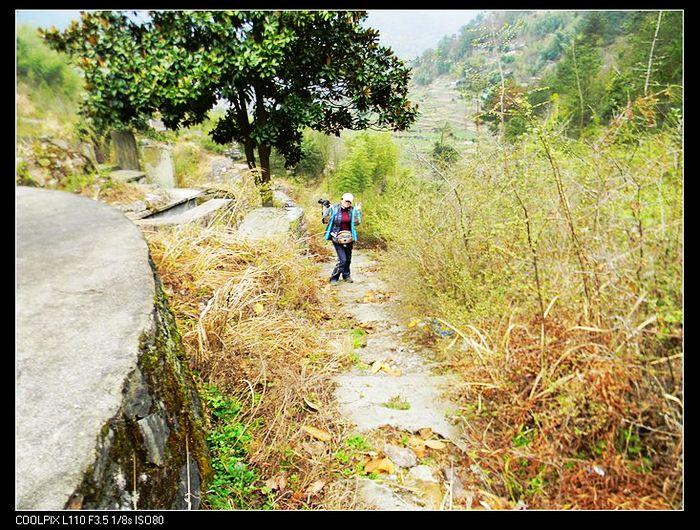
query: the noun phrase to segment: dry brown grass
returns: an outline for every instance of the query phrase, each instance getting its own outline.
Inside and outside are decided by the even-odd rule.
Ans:
[[[237,420],[249,424],[254,435],[248,458],[266,480],[284,473],[298,477],[276,493],[275,504],[280,509],[345,506],[352,500],[349,483],[337,479],[339,468],[332,455],[341,445],[348,428],[339,418],[333,404],[331,376],[342,361],[343,350],[337,346],[345,338],[344,319],[337,317],[329,288],[319,278],[313,250],[307,253],[300,245],[274,240],[250,243],[237,239],[233,228],[225,221],[209,227],[190,226],[147,232],[151,253],[169,297],[192,368],[198,372],[203,382],[212,383],[245,405]],[[315,440],[301,428],[306,424],[329,432],[333,438],[328,443]],[[308,495],[307,489],[320,479],[325,483],[320,493]]]
[[[577,329],[559,318],[549,318],[546,327],[547,341],[543,351],[540,341],[538,321],[514,326],[509,321],[500,330],[496,338],[477,328],[455,329],[454,338],[436,340],[428,327],[416,328],[415,337],[441,351],[443,362],[462,376],[464,383],[454,389],[454,400],[463,404],[460,413],[461,423],[470,449],[460,465],[474,470],[470,486],[506,499],[525,499],[529,507],[552,509],[672,509],[680,503],[682,471],[681,456],[681,408],[657,380],[668,376],[666,364],[650,362],[635,355],[633,346],[617,349],[616,333]],[[678,379],[681,369],[679,359],[673,359],[671,368]]]
[[[83,194],[107,203],[114,205],[126,205],[135,201],[144,200],[146,192],[144,187],[138,184],[121,182],[115,182],[108,186],[104,186],[95,190],[88,188],[82,190]]]

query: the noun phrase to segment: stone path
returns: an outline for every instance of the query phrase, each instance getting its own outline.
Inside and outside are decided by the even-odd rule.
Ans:
[[[456,406],[442,397],[444,387],[453,381],[449,376],[436,375],[432,371],[433,365],[413,347],[402,342],[400,337],[404,329],[391,314],[397,297],[378,276],[378,264],[363,250],[354,250],[351,269],[354,283],[341,283],[335,288],[345,310],[354,317],[360,327],[368,330],[366,346],[355,350],[360,362],[351,370],[334,377],[337,384],[336,397],[341,413],[355,425],[357,433],[368,433],[386,425],[403,431],[409,436],[422,429],[432,429],[434,439],[453,444],[453,451],[462,446],[458,430],[448,419],[456,410]],[[398,471],[392,475],[381,474],[378,479],[358,478],[357,496],[368,507],[384,510],[414,510],[442,508],[451,483],[446,480],[445,473],[437,466],[420,465],[419,460],[411,449],[393,444],[380,443],[375,449],[390,458]],[[408,405],[407,410],[386,407],[386,403],[397,396]],[[329,261],[323,268],[323,279],[327,280],[335,264]],[[377,371],[380,362],[385,368]]]

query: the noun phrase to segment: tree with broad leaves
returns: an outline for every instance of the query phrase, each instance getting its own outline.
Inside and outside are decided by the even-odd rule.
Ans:
[[[367,15],[359,11],[151,11],[145,19],[122,12],[99,11],[87,13],[63,32],[53,29],[43,33],[46,40],[56,49],[76,56],[85,76],[87,93],[82,112],[99,128],[140,128],[158,110],[166,127],[176,129],[202,123],[218,100],[225,100],[231,106],[210,133],[215,142],[224,144],[235,140],[243,145],[249,167],[257,170],[257,179],[264,206],[272,203],[270,184],[270,154],[273,146],[283,155],[288,168],[300,161],[302,133],[306,127],[339,137],[341,129],[373,129],[406,130],[415,120],[418,107],[407,99],[410,70],[389,48],[378,45],[378,32],[361,24]]]

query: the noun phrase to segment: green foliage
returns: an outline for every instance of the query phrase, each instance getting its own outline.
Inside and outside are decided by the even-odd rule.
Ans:
[[[532,443],[534,437],[537,431],[533,428],[525,428],[525,426],[521,426],[520,430],[516,435],[513,440],[513,447],[523,447],[527,446]]]
[[[75,135],[78,118],[77,113],[81,95],[81,78],[77,70],[72,67],[67,56],[52,50],[40,38],[35,28],[24,25],[17,28],[16,64],[17,92],[17,112],[18,116],[17,133],[19,137],[32,138],[44,135],[67,137]]]
[[[71,174],[64,180],[63,186],[66,191],[74,192],[78,192],[90,186],[95,182],[97,175],[93,174]]]
[[[328,180],[330,189],[335,196],[347,192],[354,193],[356,203],[361,202],[363,214],[361,239],[364,244],[372,245],[386,240],[385,231],[389,229],[385,222],[387,215],[391,215],[386,209],[383,199],[393,183],[401,180],[406,170],[399,167],[399,150],[388,133],[362,132],[346,140],[346,154]]]
[[[388,133],[379,133],[361,132],[346,141],[347,154],[331,178],[332,189],[337,193],[342,193],[348,191],[354,194],[361,195],[365,192],[375,191],[383,189],[387,181],[396,171],[398,160],[398,150]]]
[[[592,108],[600,94],[598,90],[599,86],[596,81],[601,65],[601,58],[599,49],[578,37],[574,37],[566,46],[562,59],[558,63],[555,77],[551,88],[562,96],[560,100],[560,110],[562,119],[568,122],[572,130],[581,131],[592,119]]]
[[[443,64],[450,64],[450,72],[459,76],[460,90],[479,101],[483,98],[493,99],[493,94],[500,82],[500,74],[495,58],[498,53],[506,82],[511,80],[529,92],[538,94],[538,115],[554,112],[559,122],[565,124],[567,132],[575,137],[591,134],[585,129],[609,124],[632,101],[644,94],[652,42],[657,28],[659,11],[590,11],[581,13],[572,11],[491,12],[480,21],[475,20],[463,28],[459,34],[440,44],[437,49],[426,51],[414,64],[416,82],[427,84],[444,70]],[[680,109],[680,99],[669,97],[665,89],[682,84],[682,69],[683,31],[681,11],[663,11],[654,48],[647,92],[660,94],[657,106],[659,114],[656,125],[661,125],[675,109]],[[505,136],[512,141],[519,139],[527,128],[516,118],[513,124],[506,123]],[[497,130],[497,120],[492,120],[491,131]],[[557,97],[556,104],[549,100],[555,93]]]
[[[311,180],[319,178],[328,163],[330,154],[329,150],[330,138],[324,134],[311,130],[307,130],[304,134],[301,145],[301,155],[299,163],[295,166],[293,172],[295,176],[300,176],[307,180]]]
[[[52,50],[42,41],[37,30],[31,26],[23,25],[17,29],[16,69],[18,82],[23,83],[34,90],[49,88],[59,96],[71,100],[76,100],[79,95],[81,80],[77,72],[71,67],[69,59],[66,55]]]
[[[227,509],[268,508],[272,507],[272,497],[261,498],[256,483],[261,478],[258,470],[251,468],[246,461],[248,446],[252,439],[248,426],[236,420],[243,406],[237,401],[224,395],[214,385],[207,385],[204,389],[203,397],[212,417],[212,425],[207,437],[207,444],[212,458],[213,478],[208,486],[209,490],[204,500],[205,504],[214,509]]]
[[[200,146],[192,142],[182,142],[177,144],[173,150],[172,155],[174,175],[178,187],[187,187],[197,182],[200,176],[200,166],[203,154]]]
[[[433,149],[431,153],[432,158],[440,163],[448,164],[457,160],[458,156],[458,152],[452,145],[443,143],[436,141],[434,144]]]
[[[354,349],[360,348],[365,346],[367,342],[367,333],[364,329],[360,328],[353,328],[352,332],[353,348]]]
[[[17,185],[22,186],[37,186],[37,183],[31,175],[28,169],[26,162],[22,161],[19,161],[16,168],[16,179]]]
[[[439,139],[434,144],[431,155],[437,163],[446,165],[455,161],[458,157],[458,152],[454,147],[446,142],[446,138],[455,138],[454,132],[451,126],[447,121],[441,126],[436,129],[440,134]]]
[[[391,398],[387,402],[383,403],[384,407],[396,410],[410,410],[410,404],[398,395]]]
[[[114,126],[143,128],[148,117],[159,111],[167,128],[175,129],[201,123],[219,98],[226,98],[232,105],[210,133],[216,143],[240,142],[245,145],[248,162],[255,164],[254,152],[257,148],[262,172],[258,180],[264,204],[271,204],[269,155],[273,146],[284,158],[288,168],[298,163],[302,154],[302,132],[306,127],[336,135],[343,129],[359,130],[374,127],[404,131],[415,119],[417,108],[406,99],[410,70],[389,49],[378,44],[378,33],[361,25],[367,13],[342,11],[151,11],[147,22],[140,22],[120,12],[97,11],[83,14],[81,24],[75,23],[62,33],[52,29],[43,35],[54,48],[74,55],[85,74],[87,93],[84,110],[99,130]]]
[[[345,439],[345,444],[348,448],[359,451],[367,451],[372,449],[371,445],[367,441],[362,435],[351,435]]]

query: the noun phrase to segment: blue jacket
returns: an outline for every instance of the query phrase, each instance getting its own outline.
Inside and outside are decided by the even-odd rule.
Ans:
[[[322,222],[328,224],[325,232],[324,239],[331,240],[331,231],[339,232],[339,219],[337,219],[337,214],[340,208],[340,204],[336,204],[324,209],[322,217]],[[350,221],[351,231],[353,237],[353,241],[357,241],[357,234],[354,226],[361,224],[362,218],[362,214],[361,210],[357,210],[351,205],[350,210],[351,217]]]

